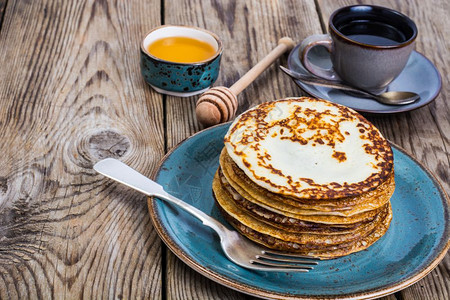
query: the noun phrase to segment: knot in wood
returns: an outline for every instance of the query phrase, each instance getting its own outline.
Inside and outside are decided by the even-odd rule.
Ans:
[[[104,130],[96,133],[90,136],[88,140],[88,145],[87,145],[90,155],[97,160],[100,160],[108,157],[119,158],[123,156],[128,150],[130,146],[130,142],[128,138],[116,132],[108,130]]]

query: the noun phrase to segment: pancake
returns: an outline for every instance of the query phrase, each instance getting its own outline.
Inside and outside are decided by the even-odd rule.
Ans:
[[[371,220],[384,208],[381,208],[349,217],[336,216],[330,215],[322,215],[318,214],[312,215],[304,215],[292,213],[290,212],[280,211],[256,202],[248,200],[244,193],[240,194],[230,186],[225,177],[220,176],[221,173],[219,169],[219,178],[222,180],[221,185],[230,196],[231,201],[233,201],[239,206],[249,208],[246,210],[252,210],[263,218],[267,218],[271,214],[282,216],[284,219],[274,220],[282,224],[285,217],[288,221],[294,223],[295,221],[310,222],[319,225],[319,224],[326,225],[325,227],[332,225],[336,227],[346,228],[354,226],[362,222]]]
[[[282,240],[256,231],[246,226],[230,216],[222,208],[221,211],[227,221],[240,233],[256,243],[261,244],[271,249],[301,254],[324,259],[331,259],[336,258],[367,249],[369,247],[382,237],[388,230],[392,217],[392,210],[390,206],[387,216],[374,230],[358,240],[353,242],[338,246],[321,247],[321,249],[301,248],[299,244]]]
[[[388,178],[393,169],[393,155],[389,144],[375,127],[362,116],[349,108],[325,100],[302,97],[302,98],[281,100],[263,103],[241,114],[232,124],[224,139],[225,146],[229,155],[242,171],[257,185],[274,193],[306,199],[334,199],[352,196],[373,190]]]
[[[227,221],[239,232],[248,238],[269,248],[329,259],[338,257],[365,249],[374,243],[386,233],[392,218],[390,199],[395,189],[395,183],[392,151],[388,143],[373,125],[353,110],[324,100],[304,97],[300,98],[280,100],[261,104],[241,114],[232,124],[224,139],[224,146],[219,159],[219,167],[214,177],[212,189],[217,206]]]
[[[385,205],[389,200],[395,190],[394,176],[393,172],[386,181],[381,184],[376,190],[370,191],[358,196],[349,197],[336,201],[333,199],[332,203],[341,202],[345,202],[347,206],[341,207],[332,206],[327,203],[314,201],[310,203],[296,201],[291,198],[275,194],[255,185],[247,176],[236,166],[227,153],[226,149],[223,149],[220,156],[220,164],[224,175],[231,186],[240,194],[245,198],[266,208],[275,212],[285,212],[289,214],[312,215],[322,214],[323,215],[350,216],[375,210]]]
[[[294,216],[276,212],[269,210],[264,207],[251,202],[246,199],[238,193],[226,182],[226,178],[222,175],[219,168],[218,173],[218,177],[223,190],[227,195],[227,199],[232,200],[237,207],[252,216],[275,227],[288,231],[304,233],[338,234],[345,233],[349,233],[356,230],[361,226],[370,222],[374,219],[376,215],[379,211],[374,212],[373,216],[368,217],[359,222],[343,224],[331,224],[307,221],[297,218]]]
[[[263,221],[259,218],[256,218],[250,214],[245,209],[241,209],[232,199],[232,197],[226,190],[220,179],[219,172],[216,172],[213,182],[213,187],[215,198],[221,208],[230,216],[246,226],[258,232],[275,237],[282,240],[299,243],[299,244],[324,245],[332,245],[339,244],[356,239],[366,234],[374,229],[381,220],[385,218],[388,206],[385,207],[375,215],[374,219],[351,230],[341,232],[337,235],[323,234],[323,231],[310,232],[304,231],[296,231],[292,232],[278,228]]]
[[[232,204],[232,202],[221,187],[220,181],[217,172],[213,182],[214,190],[214,197],[219,208],[222,214],[231,225],[243,235],[257,243],[261,244],[269,248],[289,252],[293,252],[305,255],[327,259],[335,258],[366,249],[374,243],[385,234],[390,224],[392,217],[392,210],[389,202],[384,211],[378,214],[371,224],[361,231],[356,234],[344,234],[336,236],[313,234],[292,234],[266,224],[248,215]]]

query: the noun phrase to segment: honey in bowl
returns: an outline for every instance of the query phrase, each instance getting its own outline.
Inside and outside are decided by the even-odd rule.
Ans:
[[[157,40],[150,44],[147,49],[150,54],[160,59],[173,62],[182,63],[194,63],[204,61],[214,56],[217,50],[210,44],[201,40],[193,38],[181,36],[176,36],[174,37],[168,37]]]
[[[141,44],[140,51],[140,55],[141,59],[140,64],[141,72],[145,82],[158,92],[161,93],[179,97],[189,97],[203,92],[209,88],[216,80],[219,74],[220,64],[223,49],[221,40],[213,33],[204,29],[190,26],[176,25],[163,25],[152,30],[145,36]]]

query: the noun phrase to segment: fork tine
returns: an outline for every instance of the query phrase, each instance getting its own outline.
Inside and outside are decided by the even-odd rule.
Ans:
[[[310,270],[314,269],[313,267],[309,266],[304,266],[289,264],[287,264],[273,263],[261,260],[250,260],[250,263],[267,267],[273,267],[278,269],[282,269],[293,270],[301,272],[307,272]]]
[[[267,260],[269,260],[281,262],[286,262],[290,263],[301,264],[318,265],[318,262],[313,260],[305,260],[297,259],[297,256],[295,259],[283,258],[274,256],[262,255],[258,255],[255,257],[259,259],[261,258]]]
[[[322,260],[321,258],[310,256],[293,253],[288,253],[279,251],[271,250],[263,250],[262,253],[265,254],[274,255],[291,258],[300,258],[314,260]]]

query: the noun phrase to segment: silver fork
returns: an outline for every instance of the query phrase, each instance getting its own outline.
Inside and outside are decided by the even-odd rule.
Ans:
[[[173,204],[181,208],[187,212],[201,220],[203,224],[213,229],[219,235],[221,247],[228,258],[235,263],[245,268],[263,271],[284,271],[307,272],[313,268],[312,265],[318,265],[317,260],[310,257],[294,254],[289,254],[268,249],[260,246],[244,237],[237,232],[228,229],[218,221],[206,214],[202,211],[167,193],[163,187],[120,161],[112,158],[108,158],[98,162],[93,166],[94,170],[103,175],[128,186],[140,192],[149,196],[153,196]]]

